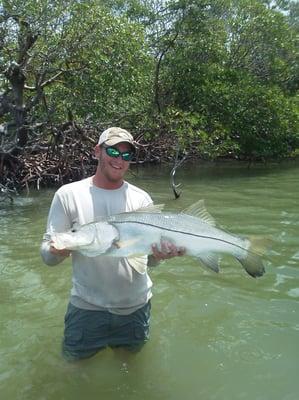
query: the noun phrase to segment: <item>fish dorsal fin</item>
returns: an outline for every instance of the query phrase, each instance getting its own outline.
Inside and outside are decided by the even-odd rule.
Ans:
[[[185,214],[202,219],[205,223],[215,226],[216,224],[214,218],[209,214],[204,205],[204,200],[200,200],[198,201],[182,211],[183,212],[180,213]]]
[[[152,203],[146,206],[133,211],[134,212],[158,213],[159,213],[163,210],[164,206],[164,204],[154,204]]]

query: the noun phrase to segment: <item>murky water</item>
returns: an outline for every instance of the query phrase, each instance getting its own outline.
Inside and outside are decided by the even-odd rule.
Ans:
[[[297,400],[299,395],[299,202],[299,164],[247,168],[243,166],[227,164],[188,166],[178,172],[176,180],[183,183],[181,197],[175,201],[169,185],[169,167],[140,169],[137,176],[130,176],[129,180],[150,192],[156,203],[165,203],[167,208],[180,210],[201,198],[205,199],[207,208],[221,226],[237,234],[271,236],[274,240],[271,258],[266,263],[267,274],[259,279],[250,278],[237,263],[229,258],[224,259],[221,272],[216,274],[202,268],[197,261],[186,257],[167,261],[151,272],[154,288],[151,330],[151,339],[141,352],[135,356],[109,350],[100,353],[92,359],[75,364],[68,364],[60,357],[60,345],[63,328],[63,320],[70,288],[71,268],[68,262],[52,268],[43,265],[39,256],[39,247],[53,191],[31,192],[29,197],[19,197],[13,206],[0,204],[0,391],[1,399],[25,400],[127,399],[159,400],[163,399],[206,400],[245,399]]]

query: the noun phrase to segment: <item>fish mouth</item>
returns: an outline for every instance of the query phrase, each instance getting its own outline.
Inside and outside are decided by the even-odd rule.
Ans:
[[[72,237],[71,237],[67,234],[54,234],[51,239],[52,239],[54,247],[59,250],[64,249],[68,249],[70,250],[75,249],[78,247],[91,245],[93,243],[94,239],[94,238],[87,240],[74,241]]]

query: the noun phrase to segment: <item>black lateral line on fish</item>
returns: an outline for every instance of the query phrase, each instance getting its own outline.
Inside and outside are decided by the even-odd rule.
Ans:
[[[185,234],[191,236],[219,241],[227,244],[232,245],[251,254],[260,255],[255,253],[249,249],[246,249],[238,245],[222,239],[208,236],[201,235],[183,231],[176,230],[174,229],[166,228],[159,226],[153,224],[136,221],[133,221],[128,220],[124,221],[112,221],[108,223],[114,224],[135,223],[133,224],[145,225],[157,228],[166,231],[172,231],[170,232]]]

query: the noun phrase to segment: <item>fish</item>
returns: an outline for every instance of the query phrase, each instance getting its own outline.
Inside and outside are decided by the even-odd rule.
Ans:
[[[206,267],[216,272],[220,270],[220,262],[222,254],[228,254],[238,260],[248,274],[253,277],[261,277],[265,272],[263,258],[267,246],[265,238],[251,237],[241,237],[227,232],[216,226],[215,220],[206,209],[202,199],[180,212],[163,211],[163,205],[153,205],[133,211],[116,214],[100,219],[95,222],[83,225],[77,225],[67,232],[53,232],[51,236],[52,244],[56,249],[66,249],[77,251],[86,256],[91,257],[102,255],[114,257],[127,257],[130,265],[139,273],[145,273],[146,269],[145,263],[139,258],[152,254],[152,245],[166,241],[185,249],[185,256],[194,257]]]

